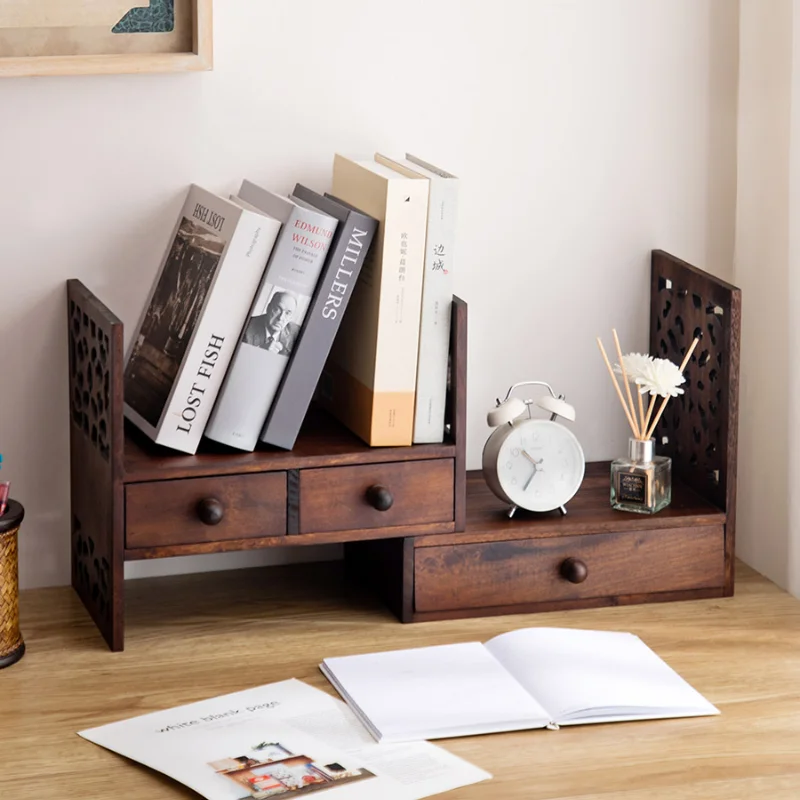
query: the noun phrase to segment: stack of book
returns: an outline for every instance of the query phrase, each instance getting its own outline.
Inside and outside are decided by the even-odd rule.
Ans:
[[[190,188],[127,355],[124,377],[125,416],[157,443],[193,455],[203,438],[249,452],[260,443],[291,450],[313,398],[371,446],[398,446],[443,441],[447,379],[458,179],[412,156],[396,161],[377,154],[373,161],[334,156],[332,193],[322,195],[298,183],[287,198],[244,180],[238,193],[227,200],[194,185]]]

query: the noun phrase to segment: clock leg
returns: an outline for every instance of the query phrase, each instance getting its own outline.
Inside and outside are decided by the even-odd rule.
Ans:
[[[512,518],[514,515],[518,507],[514,505],[507,510],[506,514],[508,518]]]
[[[564,505],[559,506],[562,516],[566,516],[567,515],[567,511]]]

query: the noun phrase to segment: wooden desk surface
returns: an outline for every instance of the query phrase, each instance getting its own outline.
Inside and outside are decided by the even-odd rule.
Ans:
[[[126,651],[110,653],[71,588],[24,591],[21,598],[22,630],[29,650],[19,663],[0,672],[0,796],[3,800],[86,799],[167,800],[198,797],[181,785],[78,738],[77,730],[294,676],[333,693],[317,666],[324,656],[487,638],[519,627],[539,625],[625,630],[636,633],[723,712],[717,717],[590,726],[453,739],[439,744],[495,774],[494,780],[442,795],[453,800],[497,798],[608,800],[733,800],[758,796],[776,800],[800,798],[800,603],[743,565],[738,568],[735,598],[402,625],[373,599],[345,587],[338,563],[140,580],[129,583]]]

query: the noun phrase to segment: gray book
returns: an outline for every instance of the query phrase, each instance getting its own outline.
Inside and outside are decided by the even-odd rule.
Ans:
[[[297,183],[292,197],[337,220],[338,224],[331,248],[305,322],[260,437],[262,442],[289,450],[293,447],[339,327],[377,228],[377,220],[332,197],[319,194]]]
[[[206,437],[241,450],[252,451],[256,445],[300,333],[338,224],[336,219],[248,182],[244,181],[238,195],[239,201],[283,223],[259,289],[205,431]]]

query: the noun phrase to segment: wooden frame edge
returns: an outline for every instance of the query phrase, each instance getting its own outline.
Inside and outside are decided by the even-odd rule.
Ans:
[[[213,0],[194,0],[194,10],[193,51],[182,53],[155,53],[63,56],[0,57],[0,77],[40,77],[115,74],[141,74],[207,71],[213,69]]]

